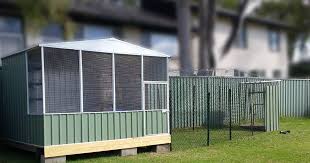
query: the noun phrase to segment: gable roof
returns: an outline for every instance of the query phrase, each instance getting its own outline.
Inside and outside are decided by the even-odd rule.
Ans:
[[[149,56],[166,57],[170,57],[169,55],[159,52],[152,50],[136,45],[123,41],[119,40],[115,38],[109,38],[105,39],[98,39],[94,40],[76,41],[62,42],[52,43],[43,43],[38,45],[41,47],[48,47],[53,48],[70,49],[75,50],[90,51],[94,52],[111,53],[119,54],[138,55]]]

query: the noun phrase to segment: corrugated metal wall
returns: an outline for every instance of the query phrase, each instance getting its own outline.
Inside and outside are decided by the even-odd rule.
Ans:
[[[278,86],[268,86],[266,89],[266,98],[265,121],[265,131],[275,131],[279,129],[279,125],[280,109],[280,102],[279,93],[280,87]]]
[[[206,124],[207,120],[207,93],[210,92],[211,99],[210,100],[210,127],[220,127],[229,123],[229,116],[228,94],[228,90],[231,89],[232,93],[232,124],[239,124],[241,119],[250,119],[249,115],[249,107],[247,107],[246,96],[248,94],[248,90],[245,85],[239,86],[239,82],[252,81],[260,81],[265,79],[253,78],[240,78],[218,77],[170,77],[170,100],[171,120],[172,128],[198,127]],[[265,114],[264,109],[254,109],[258,110],[255,115],[260,119],[264,119]],[[257,104],[262,103],[264,97],[262,95],[258,95],[258,97],[254,99]],[[255,91],[262,91],[264,86],[265,85],[261,84],[256,86]],[[195,97],[196,101],[193,101],[193,95]],[[268,109],[274,109],[273,107]],[[193,93],[195,90],[195,95]]]
[[[279,98],[280,108],[280,114],[281,116],[290,117],[306,117],[310,116],[310,103],[309,99],[310,91],[310,80],[306,79],[291,79],[287,80],[283,80],[280,84],[280,87],[278,95],[280,99]]]
[[[3,123],[3,128],[4,138],[9,139],[20,142],[37,145],[44,145],[43,136],[43,116],[33,116],[27,115],[27,94],[26,71],[26,59],[24,53],[22,53],[6,58],[2,60],[3,68],[2,66],[3,76],[3,99],[4,97],[3,107],[1,107],[1,111]]]
[[[126,138],[139,137],[144,136],[143,117],[143,111],[134,111],[132,112],[117,112],[95,113],[71,114],[64,114],[44,115],[44,124],[45,146],[52,145],[66,144],[98,141],[120,139]],[[146,135],[165,133],[169,132],[168,131],[167,113],[160,111],[146,111]]]

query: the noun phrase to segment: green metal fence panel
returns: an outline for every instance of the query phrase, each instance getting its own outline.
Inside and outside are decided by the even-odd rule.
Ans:
[[[26,70],[26,57],[24,52],[19,54],[15,55],[2,59],[2,81],[3,89],[2,93],[3,101],[3,106],[0,108],[1,110],[3,129],[3,138],[15,141],[29,144],[40,145],[44,145],[43,124],[43,116],[28,115],[27,112],[27,91]]]
[[[138,137],[142,137],[144,133],[143,121],[144,121],[143,115],[143,111],[134,111],[130,112],[112,112],[92,113],[64,114],[44,115],[44,146],[54,145],[89,142],[99,141],[120,139]],[[152,110],[150,111],[146,111],[146,134],[149,135],[165,133],[168,133],[168,113],[161,110]]]
[[[310,80],[308,79],[285,79],[287,80],[282,80],[279,85],[279,90],[277,94],[279,100],[280,116],[289,117],[305,117],[309,116],[310,110],[309,94],[310,90]]]
[[[207,119],[207,93],[211,93],[210,106],[210,127],[220,128],[226,125],[230,119],[224,115],[229,115],[228,92],[229,88],[232,92],[232,102],[231,100],[232,113],[231,120],[233,125],[236,125],[245,120],[250,120],[250,111],[248,95],[250,89],[243,84],[239,84],[242,82],[252,82],[265,80],[267,79],[253,78],[242,78],[220,77],[170,77],[170,96],[171,124],[171,128],[185,128],[198,127],[206,125]],[[277,89],[267,92],[267,95],[259,94],[255,96],[253,103],[258,104],[264,103],[264,99],[267,96],[265,107],[267,107],[273,111],[272,113],[268,112],[269,119],[264,123],[268,123],[268,131],[278,129],[278,118],[280,111],[281,96],[280,92],[285,92],[282,85],[277,87]],[[261,106],[255,105],[253,109],[255,109],[255,116],[259,119],[264,119],[267,114],[266,109],[260,109]],[[263,91],[268,84],[258,84],[254,89],[259,92]],[[195,89],[195,101],[193,104],[193,89]]]
[[[280,117],[279,110],[279,101],[280,99],[278,95],[279,95],[279,86],[267,86],[266,90],[266,94],[265,98],[266,102],[265,109],[265,131],[275,131],[279,129],[279,115]]]

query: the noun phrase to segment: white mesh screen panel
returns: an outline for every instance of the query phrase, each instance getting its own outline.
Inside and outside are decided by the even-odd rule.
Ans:
[[[43,112],[43,104],[42,85],[42,75],[41,56],[41,49],[39,48],[35,48],[37,49],[30,50],[27,52],[28,72],[28,81],[29,109],[29,114],[42,114]]]
[[[145,84],[145,108],[146,110],[163,109],[167,109],[167,85],[165,84]]]
[[[142,109],[141,104],[141,56],[121,55],[115,55],[115,78],[116,100],[116,111],[133,110],[140,110]]]
[[[83,52],[82,56],[83,78],[83,101],[84,106],[83,108],[84,112],[94,112],[109,111],[113,111],[113,106],[112,75],[112,54],[108,54],[91,52]]]
[[[80,87],[79,64],[79,52],[74,50],[70,50],[49,48],[44,48],[44,55],[45,83],[46,109],[46,113],[61,113],[80,112]]]
[[[143,57],[144,71],[144,81],[167,81],[167,58],[159,57],[153,57],[145,56]]]

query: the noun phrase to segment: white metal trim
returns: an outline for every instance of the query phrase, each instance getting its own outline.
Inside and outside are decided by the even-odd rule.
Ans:
[[[112,89],[113,93],[112,91],[113,103],[113,112],[117,111],[116,110],[116,96],[115,81],[115,55],[116,54],[112,53]]]
[[[71,114],[69,115],[76,114],[103,114],[108,113],[106,114],[113,113],[122,113],[137,112],[143,112],[143,110],[132,110],[130,111],[109,111],[93,112],[79,112],[63,113],[47,113],[44,115],[67,115]],[[149,110],[152,111],[160,111],[158,110]]]
[[[46,107],[45,103],[46,105],[45,99],[46,95],[45,97],[45,73],[44,58],[44,47],[41,47],[41,63],[42,79],[42,93],[43,109],[43,114],[47,113],[46,112]]]
[[[26,86],[27,100],[27,115],[30,115],[29,100],[30,100],[29,93],[29,79],[28,64],[28,54],[29,53],[25,52],[25,61],[26,67],[25,65],[26,75]]]
[[[79,65],[80,81],[80,112],[83,112],[84,111],[83,96],[84,95],[83,90],[83,73],[82,58],[82,52],[83,51],[79,50]]]
[[[169,59],[167,56],[167,63],[166,67],[167,71],[167,101],[166,106],[167,104],[166,108],[167,106],[167,112],[166,110],[167,114],[167,128],[169,134],[170,132],[170,110],[169,106],[170,100],[169,102],[170,97],[169,90],[169,72],[168,67],[169,63]]]
[[[168,83],[168,81],[144,81],[144,84],[162,84],[167,85]]]
[[[141,97],[142,95],[141,100],[142,104],[143,116],[143,134],[145,137],[146,133],[146,118],[145,103],[145,92],[144,88],[145,90],[144,81],[144,62],[143,58],[144,60],[143,56],[144,57],[142,53],[141,56]]]

